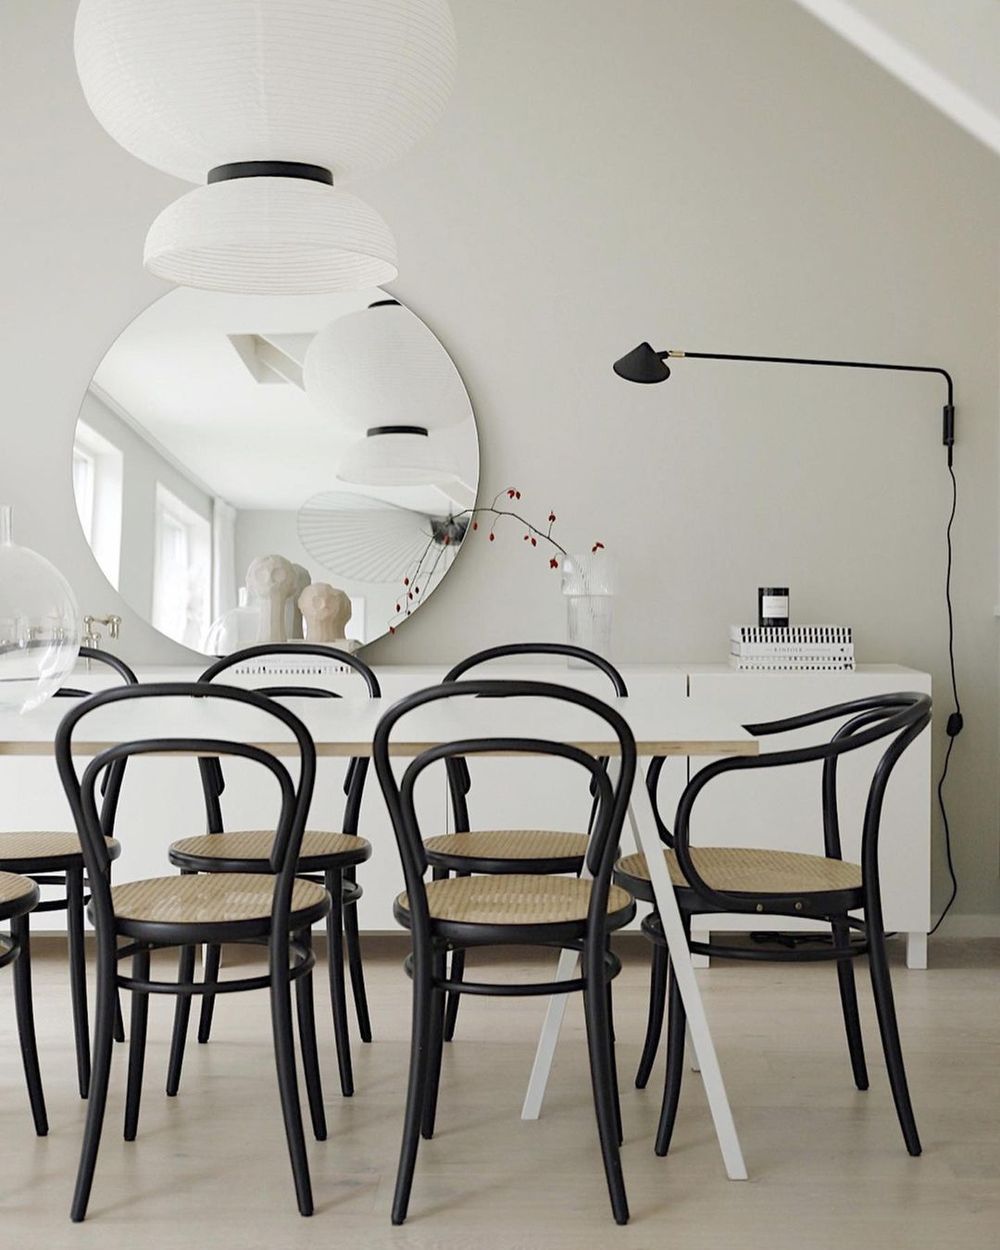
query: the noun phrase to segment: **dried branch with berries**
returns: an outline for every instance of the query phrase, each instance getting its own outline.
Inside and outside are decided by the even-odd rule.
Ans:
[[[549,555],[549,569],[559,569],[562,557],[568,557],[568,552],[552,534],[557,520],[556,514],[550,510],[544,527],[536,526],[513,507],[521,500],[521,490],[509,487],[497,492],[490,504],[463,510],[448,517],[446,521],[434,524],[425,547],[402,580],[402,594],[395,606],[395,613],[388,626],[390,634],[394,634],[399,623],[408,616],[417,605],[416,601],[432,584],[442,562],[450,553],[451,548],[460,544],[470,531],[479,532],[481,519],[488,519],[487,540],[493,544],[501,526],[516,523],[524,529],[523,540],[532,547],[559,553]],[[592,554],[604,549],[604,543],[596,540],[591,547]]]

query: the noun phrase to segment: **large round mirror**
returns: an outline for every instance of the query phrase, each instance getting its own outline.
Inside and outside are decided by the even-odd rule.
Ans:
[[[73,448],[74,491],[81,524],[102,571],[130,606],[163,634],[195,650],[220,655],[257,641],[311,640],[358,647],[395,628],[428,599],[448,571],[465,534],[478,483],[478,437],[469,397],[448,354],[422,321],[379,289],[325,296],[247,297],[180,288],[162,297],[127,326],[101,361],[82,403]]]

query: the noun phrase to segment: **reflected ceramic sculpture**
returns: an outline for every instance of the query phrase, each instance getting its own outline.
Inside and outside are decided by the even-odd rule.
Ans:
[[[296,577],[294,591],[287,604],[286,613],[286,634],[289,642],[304,639],[302,614],[299,605],[299,600],[302,593],[311,583],[311,575],[305,567],[299,564],[292,564]]]
[[[352,613],[351,601],[346,593],[326,583],[311,583],[300,595],[298,603],[305,622],[307,642],[328,645],[350,652],[357,650],[360,645],[357,641],[345,638],[346,628]]]
[[[287,640],[286,627],[287,602],[294,596],[297,582],[297,575],[291,562],[279,555],[269,555],[253,560],[247,572],[246,583],[252,603],[256,602],[259,612],[257,643],[283,642]]]

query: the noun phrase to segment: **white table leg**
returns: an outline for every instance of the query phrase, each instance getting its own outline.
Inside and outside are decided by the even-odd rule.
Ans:
[[[911,932],[906,933],[906,965],[908,969],[926,970],[928,966],[928,935],[924,932]]]
[[[628,814],[631,827],[637,843],[645,855],[654,897],[671,959],[672,969],[687,1014],[687,1022],[728,1177],[733,1180],[747,1179],[747,1171],[690,955],[675,894],[669,877],[644,778],[637,778]],[[643,805],[643,820],[637,821],[634,808],[636,800]]]
[[[550,996],[520,1117],[524,1120],[536,1120],[539,1116],[542,1103],[568,998],[567,994],[562,993]],[[579,959],[578,953],[572,950],[564,950],[560,952],[555,980],[569,979],[574,975]]]

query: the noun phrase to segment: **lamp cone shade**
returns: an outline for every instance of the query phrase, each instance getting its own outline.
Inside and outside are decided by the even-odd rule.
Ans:
[[[632,382],[647,384],[662,382],[670,377],[670,369],[648,342],[643,342],[614,363],[614,372],[623,378]]]

